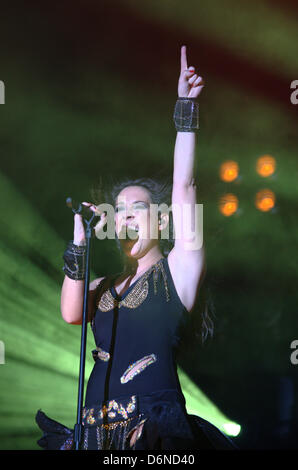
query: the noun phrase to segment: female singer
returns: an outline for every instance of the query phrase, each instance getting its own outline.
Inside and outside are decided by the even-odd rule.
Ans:
[[[125,181],[114,189],[112,193],[116,239],[123,256],[124,266],[122,273],[99,278],[90,283],[88,317],[94,336],[96,348],[93,352],[95,364],[88,382],[82,419],[83,429],[82,449],[121,449],[125,450],[233,448],[233,444],[213,425],[199,417],[187,414],[184,397],[180,386],[175,359],[179,341],[180,328],[192,313],[196,302],[205,267],[203,245],[196,243],[193,222],[196,217],[196,188],[193,175],[196,138],[198,127],[198,98],[204,86],[203,79],[195,69],[187,65],[186,46],[181,47],[181,67],[178,85],[178,97],[174,112],[174,121],[177,133],[174,155],[174,167],[171,196],[172,210],[172,221],[176,232],[180,229],[169,252],[162,250],[161,234],[170,224],[170,216],[166,211],[158,210],[158,217],[153,217],[150,205],[165,202],[163,188],[153,179],[141,178],[137,180]],[[74,239],[69,245],[64,255],[64,279],[61,298],[61,310],[63,319],[70,324],[81,324],[85,271],[85,234],[82,216],[75,215]],[[44,434],[39,443],[44,448],[73,449],[73,431],[52,420],[39,410],[36,419]],[[103,212],[95,230],[101,231],[107,222],[106,216]],[[135,237],[121,236],[128,228],[134,233]],[[181,214],[186,207],[190,208],[181,225]],[[91,210],[98,211],[96,206],[88,203]]]

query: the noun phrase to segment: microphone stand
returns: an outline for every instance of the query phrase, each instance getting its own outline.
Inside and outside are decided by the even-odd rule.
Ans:
[[[90,276],[90,252],[92,232],[92,223],[95,217],[96,217],[94,213],[90,219],[84,219],[86,226],[86,274],[84,286],[84,292],[83,311],[81,335],[80,365],[79,372],[78,400],[77,407],[77,420],[74,429],[74,434],[75,450],[80,450],[80,446],[82,438],[82,414],[83,404],[84,388],[85,366],[86,349],[88,305],[89,282]],[[73,209],[73,213],[79,213],[79,211]]]

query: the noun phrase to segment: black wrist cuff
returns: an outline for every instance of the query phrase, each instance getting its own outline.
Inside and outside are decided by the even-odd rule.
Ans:
[[[76,246],[71,240],[68,244],[63,256],[64,261],[64,265],[63,270],[66,276],[67,276],[71,279],[76,280],[84,280],[86,275],[86,246]]]
[[[196,101],[196,98],[179,97],[176,102],[174,112],[173,118],[177,132],[196,132],[199,128],[199,105]]]

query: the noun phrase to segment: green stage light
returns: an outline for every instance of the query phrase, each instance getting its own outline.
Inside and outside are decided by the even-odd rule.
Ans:
[[[186,402],[186,408],[189,414],[195,414],[210,422],[224,433],[231,436],[236,436],[240,433],[241,427],[239,424],[235,423],[226,417],[218,408],[199,388],[187,375],[181,368],[178,368],[178,374],[182,389]]]
[[[226,422],[228,423],[223,423],[222,428],[225,433],[230,436],[234,437],[238,436],[241,430],[241,426],[240,425],[233,422]]]

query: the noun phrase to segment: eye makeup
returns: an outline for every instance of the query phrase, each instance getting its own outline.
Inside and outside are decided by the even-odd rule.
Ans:
[[[135,201],[132,203],[132,207],[135,211],[136,210],[148,209],[149,205],[147,202],[143,201]],[[117,214],[120,210],[121,211],[125,210],[125,205],[120,203],[119,204],[115,206],[115,211]]]

